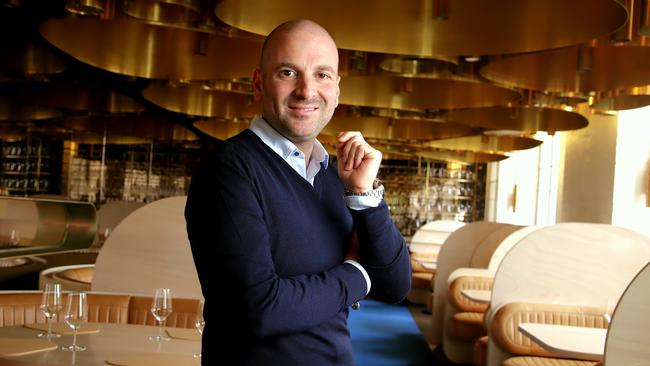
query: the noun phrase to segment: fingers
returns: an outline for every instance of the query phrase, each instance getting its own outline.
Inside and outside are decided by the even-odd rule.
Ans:
[[[349,131],[347,132],[341,132],[337,138],[337,142],[336,146],[338,159],[344,166],[345,171],[358,168],[361,164],[366,156],[374,152],[374,149],[367,144],[360,132],[356,131]]]

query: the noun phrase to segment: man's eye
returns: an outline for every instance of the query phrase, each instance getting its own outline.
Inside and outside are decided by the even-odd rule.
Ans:
[[[322,72],[318,74],[318,77],[322,79],[330,79],[331,77],[332,76],[328,73]]]
[[[279,74],[283,77],[294,77],[296,74],[296,72],[292,70],[280,70]]]

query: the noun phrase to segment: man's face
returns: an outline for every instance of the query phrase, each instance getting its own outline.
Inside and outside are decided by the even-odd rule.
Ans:
[[[307,28],[278,36],[268,45],[265,59],[261,70],[256,70],[254,77],[255,98],[262,101],[263,117],[281,134],[296,144],[312,141],[331,118],[338,103],[339,90],[338,61],[338,52],[334,43],[327,34]]]

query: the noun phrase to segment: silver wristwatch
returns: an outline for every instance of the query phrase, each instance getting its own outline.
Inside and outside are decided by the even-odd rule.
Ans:
[[[384,195],[384,187],[382,183],[379,179],[375,179],[373,183],[373,189],[368,191],[361,192],[357,192],[345,190],[344,195],[347,196],[365,196],[377,198],[381,200]]]

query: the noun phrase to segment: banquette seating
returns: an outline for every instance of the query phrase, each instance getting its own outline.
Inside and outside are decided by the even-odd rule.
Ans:
[[[96,293],[88,292],[88,304],[89,322],[150,325],[155,325],[150,309],[152,301],[151,297],[126,294]],[[44,323],[46,320],[39,308],[41,302],[42,292],[36,291],[0,291],[0,326],[9,326],[36,323]],[[172,312],[166,320],[165,327],[193,328],[195,319],[199,311],[200,305],[200,299],[174,298],[172,302]],[[65,293],[62,298],[65,304]]]
[[[547,366],[582,366],[599,364],[600,360],[593,356],[583,356],[568,350],[561,353],[539,345],[519,329],[519,323],[536,323],[574,326],[588,328],[609,328],[605,314],[610,314],[627,286],[637,274],[650,260],[650,239],[630,230],[610,225],[579,223],[562,223],[541,228],[521,238],[504,257],[494,277],[490,303],[485,316],[485,324],[488,330],[488,337],[480,339],[475,345],[479,351],[487,342],[486,358],[476,363],[491,366],[527,366],[532,365]]]

